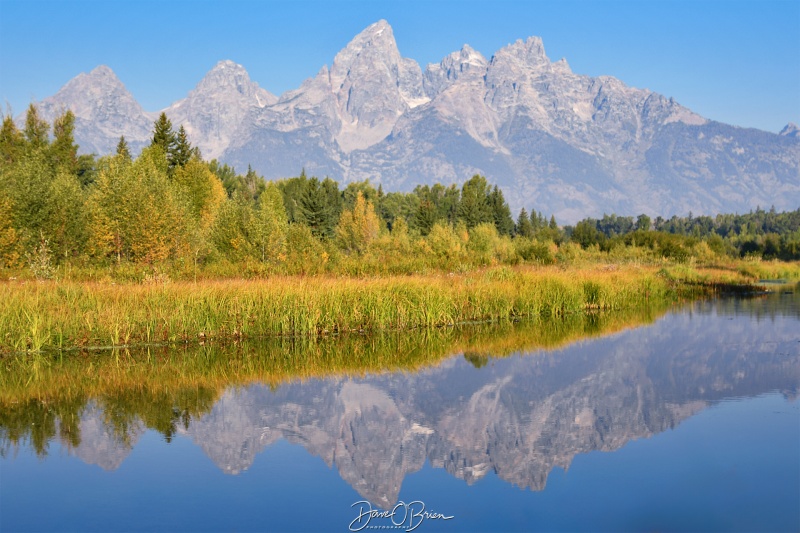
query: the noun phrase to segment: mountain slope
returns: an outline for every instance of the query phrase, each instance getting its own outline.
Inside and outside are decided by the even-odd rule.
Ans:
[[[83,153],[94,153],[101,155],[112,153],[115,149],[120,137],[124,135],[131,149],[138,152],[150,139],[154,116],[146,113],[109,67],[100,65],[88,73],[81,73],[66,84],[54,95],[45,99],[37,104],[43,118],[52,123],[53,119],[67,109],[71,109],[75,115],[75,139]]]
[[[217,157],[241,170],[249,165],[270,180],[298,174],[303,167],[308,174],[348,181],[369,179],[387,190],[411,190],[415,185],[434,182],[461,183],[476,173],[501,186],[515,211],[522,207],[553,213],[561,223],[606,213],[659,215],[745,212],[761,205],[794,210],[800,203],[800,137],[793,123],[777,134],[731,126],[707,120],[669,98],[646,89],[633,88],[610,76],[591,77],[573,73],[565,60],[550,61],[538,36],[507,45],[488,59],[467,45],[422,71],[416,61],[400,56],[390,24],[382,20],[365,29],[312,78],[277,99],[250,80],[244,68],[229,61],[219,62],[187,97],[166,109],[176,128],[183,123],[192,141],[207,158]],[[154,115],[143,112],[107,67],[100,67],[88,75],[80,75],[43,104],[50,117],[58,107],[71,107],[78,117],[77,138],[84,151],[109,152],[123,133],[136,148],[147,140]]]

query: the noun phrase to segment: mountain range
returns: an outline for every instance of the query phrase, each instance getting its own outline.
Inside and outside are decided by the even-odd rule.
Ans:
[[[258,86],[243,67],[231,61],[220,61],[185,98],[164,109],[176,128],[181,124],[206,159],[216,158],[241,170],[249,166],[269,180],[306,173],[345,182],[368,180],[388,191],[408,191],[421,184],[461,183],[478,173],[503,189],[513,210],[523,207],[555,214],[561,223],[606,213],[660,216],[746,212],[760,206],[785,210],[800,207],[800,138],[797,125],[790,124],[778,134],[714,122],[651,90],[632,88],[612,76],[594,77],[573,73],[565,59],[550,62],[540,38],[532,37],[507,45],[488,59],[467,45],[422,70],[415,60],[400,55],[391,26],[383,19],[362,31],[312,78],[279,97]],[[135,152],[147,144],[157,112],[144,111],[108,66],[101,66],[79,75],[52,96],[38,103],[44,117],[50,120],[67,107],[77,116],[75,137],[83,152],[111,153],[122,134]]]

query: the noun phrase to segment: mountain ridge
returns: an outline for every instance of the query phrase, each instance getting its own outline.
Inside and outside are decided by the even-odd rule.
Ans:
[[[551,63],[540,37],[522,38],[502,48],[488,59],[467,45],[422,70],[415,60],[400,55],[391,26],[383,19],[367,27],[334,56],[333,62],[300,86],[277,97],[251,81],[245,68],[230,61],[219,61],[188,95],[164,110],[174,123],[185,127],[191,141],[206,155],[240,168],[250,165],[269,180],[296,175],[300,170],[346,182],[368,179],[388,190],[409,190],[418,184],[461,183],[477,172],[503,188],[512,208],[545,209],[567,223],[603,213],[666,215],[692,213],[741,212],[766,204],[789,210],[800,204],[800,137],[793,123],[777,134],[727,125],[706,119],[657,92],[630,87],[612,76],[594,77],[573,73],[565,58]],[[147,143],[155,113],[145,113],[107,67],[98,67],[94,76],[82,74],[67,83],[56,95],[44,100],[48,120],[58,108],[68,107],[77,113],[76,139],[85,151],[109,152],[123,134],[135,150]]]

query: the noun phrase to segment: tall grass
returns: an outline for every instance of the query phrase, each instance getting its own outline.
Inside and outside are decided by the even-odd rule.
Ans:
[[[369,332],[437,327],[478,321],[512,320],[524,317],[557,317],[592,309],[624,309],[652,300],[674,300],[713,292],[715,282],[742,283],[748,279],[741,273],[728,270],[702,271],[679,265],[669,270],[633,266],[615,267],[593,266],[573,269],[518,267],[500,267],[461,274],[444,274],[358,278],[281,276],[267,279],[161,283],[157,284],[81,282],[0,283],[0,353],[183,342],[201,342],[213,339],[235,339],[271,336],[321,336],[351,332]]]
[[[420,330],[413,332],[385,332],[372,335],[346,334],[334,337],[280,337],[260,340],[198,345],[159,346],[105,351],[77,351],[66,354],[13,355],[0,360],[0,452],[26,441],[40,454],[46,454],[48,442],[58,434],[62,441],[72,446],[80,444],[79,416],[90,403],[102,408],[108,425],[123,441],[139,421],[171,438],[177,426],[208,411],[225,388],[258,382],[277,387],[286,382],[336,375],[358,375],[387,371],[408,371],[437,364],[451,355],[461,353],[474,364],[479,365],[488,358],[543,349],[553,349],[586,337],[610,333],[651,321],[665,311],[664,305],[610,313],[591,312],[570,315],[563,318],[497,322]]]

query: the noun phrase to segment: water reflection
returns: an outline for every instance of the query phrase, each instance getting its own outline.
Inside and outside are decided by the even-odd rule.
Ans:
[[[568,469],[575,455],[597,450],[614,451],[632,440],[646,438],[673,427],[710,404],[727,398],[746,397],[777,390],[794,399],[800,382],[800,342],[797,295],[777,293],[767,297],[698,303],[683,312],[668,314],[649,327],[631,329],[549,351],[540,350],[494,359],[479,351],[469,351],[414,372],[395,371],[375,375],[314,378],[278,385],[237,385],[219,393],[203,387],[187,388],[154,402],[154,391],[130,392],[126,395],[62,405],[33,400],[27,410],[4,409],[0,435],[6,455],[22,442],[36,447],[36,430],[21,434],[12,416],[26,416],[25,423],[44,423],[82,460],[112,471],[120,466],[149,426],[159,431],[169,440],[180,434],[190,438],[225,473],[237,475],[252,465],[258,454],[280,439],[299,444],[330,466],[363,497],[384,508],[395,504],[405,476],[422,468],[426,461],[471,484],[493,471],[500,478],[519,487],[542,491],[554,466]]]

